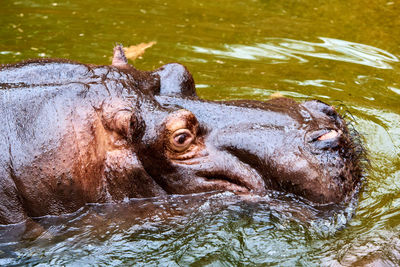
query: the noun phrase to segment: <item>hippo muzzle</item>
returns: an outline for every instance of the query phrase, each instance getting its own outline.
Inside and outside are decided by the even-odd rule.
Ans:
[[[162,106],[178,108],[166,121],[174,120],[175,117],[186,118],[195,122],[190,130],[192,147],[188,146],[188,152],[181,151],[177,154],[168,153],[164,160],[157,163],[161,166],[167,162],[171,172],[152,173],[169,193],[189,193],[213,190],[230,190],[243,193],[264,194],[269,190],[277,190],[292,193],[317,203],[340,203],[359,183],[360,171],[357,152],[345,123],[334,108],[322,102],[314,100],[300,104],[288,98],[280,98],[264,102],[251,101],[207,102],[192,98],[183,100],[177,97],[159,96],[157,100]],[[150,173],[158,169],[148,169]]]
[[[75,211],[86,203],[116,202],[138,197],[155,197],[170,194],[186,194],[225,189],[240,194],[252,194],[263,195],[272,190],[294,194],[316,203],[340,203],[353,193],[360,182],[361,173],[359,148],[350,134],[345,122],[333,107],[316,100],[300,103],[283,97],[265,101],[205,101],[197,97],[192,76],[181,64],[168,64],[152,72],[139,71],[127,63],[121,46],[116,46],[112,66],[86,65],[65,60],[36,60],[0,67],[0,130],[0,224],[16,223],[30,218],[51,214],[55,215]]]

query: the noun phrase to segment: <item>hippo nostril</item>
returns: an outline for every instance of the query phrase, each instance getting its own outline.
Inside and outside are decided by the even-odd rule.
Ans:
[[[318,100],[313,100],[303,103],[304,106],[310,110],[312,110],[323,113],[324,114],[335,119],[336,120],[338,116],[337,112],[334,106],[327,105],[327,104],[322,102]]]
[[[334,106],[325,105],[322,109],[323,112],[327,115],[335,119],[337,119],[337,114],[336,110]]]

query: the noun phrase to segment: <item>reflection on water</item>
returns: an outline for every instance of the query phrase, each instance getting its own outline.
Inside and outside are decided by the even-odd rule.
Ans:
[[[250,60],[269,60],[269,63],[280,63],[284,61],[296,60],[300,63],[308,62],[307,57],[311,57],[353,63],[360,64],[382,69],[392,69],[390,63],[400,61],[397,57],[384,50],[374,47],[366,45],[337,39],[320,37],[319,39],[323,41],[322,43],[317,43],[281,38],[266,38],[266,42],[255,44],[251,46],[230,44],[226,44],[223,49],[206,48],[195,46],[191,47],[194,52],[201,53],[210,54],[222,57]]]
[[[365,184],[360,194],[358,205],[351,203],[347,209],[328,207],[322,210],[283,196],[272,196],[254,201],[237,199],[229,193],[147,200],[135,200],[117,205],[89,205],[75,213],[64,217],[48,217],[40,220],[41,226],[21,225],[10,227],[0,227],[0,265],[89,265],[145,266],[212,265],[236,266],[240,265],[319,266],[384,265],[395,266],[400,264],[400,62],[400,6],[396,1],[380,0],[318,1],[314,0],[278,1],[259,0],[253,1],[176,1],[149,0],[145,1],[89,1],[19,0],[4,2],[0,11],[0,62],[4,63],[44,56],[73,59],[88,63],[109,64],[112,47],[116,41],[127,46],[143,42],[158,41],[156,45],[133,64],[141,69],[154,69],[167,62],[182,62],[193,72],[200,97],[216,100],[248,99],[265,100],[276,91],[300,101],[314,97],[336,106],[342,113],[351,114],[355,129],[362,134],[370,163],[365,172]],[[28,239],[35,234],[41,233],[38,238]],[[14,241],[25,234],[25,240]]]
[[[234,265],[243,264],[278,263],[282,257],[280,249],[285,248],[286,257],[293,257],[293,264],[302,251],[301,246],[307,245],[309,241],[332,236],[346,225],[354,213],[355,203],[344,209],[335,205],[327,207],[313,207],[299,201],[295,201],[289,196],[275,194],[270,196],[242,198],[228,192],[222,193],[206,193],[187,196],[173,196],[161,199],[141,199],[119,204],[90,205],[73,214],[66,216],[53,217],[49,216],[39,220],[43,232],[36,239],[25,243],[11,242],[0,245],[0,265],[11,263],[31,264],[40,263],[63,265],[67,264],[84,265],[95,262],[99,264],[121,264],[125,263],[143,265],[152,264],[159,265],[172,264],[186,265],[191,263],[204,264],[210,261],[223,263],[230,262]],[[0,228],[0,238],[4,238],[6,231]],[[282,235],[283,239],[275,239],[276,235]],[[118,259],[112,259],[114,255],[120,255]]]

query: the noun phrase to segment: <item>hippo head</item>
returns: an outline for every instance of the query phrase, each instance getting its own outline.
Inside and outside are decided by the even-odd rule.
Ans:
[[[345,122],[332,106],[316,100],[299,103],[291,99],[282,97],[263,102],[259,101],[202,101],[196,95],[192,76],[181,64],[169,64],[151,73],[159,78],[160,83],[151,93],[156,104],[141,105],[140,112],[135,112],[134,119],[136,127],[134,140],[137,155],[144,169],[167,194],[184,194],[216,190],[227,190],[243,194],[264,194],[269,190],[276,190],[297,195],[316,203],[338,203],[343,201],[352,193],[359,183],[360,175],[359,149],[355,144]]]
[[[282,97],[266,101],[207,101],[199,99],[196,94],[193,78],[186,68],[179,64],[168,64],[152,72],[140,71],[128,64],[121,46],[116,46],[112,66],[87,65],[65,60],[42,59],[0,66],[0,85],[2,97],[0,103],[0,128],[3,133],[0,138],[0,224],[20,222],[26,218],[74,211],[88,203],[112,202],[135,197],[151,197],[169,194],[185,194],[218,190],[226,190],[241,194],[263,195],[272,190],[294,194],[316,203],[341,203],[356,190],[360,181],[360,150],[342,118],[333,107],[316,100],[301,103]]]

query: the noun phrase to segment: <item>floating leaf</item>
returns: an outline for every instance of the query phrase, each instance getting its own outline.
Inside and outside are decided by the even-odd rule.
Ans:
[[[269,99],[272,99],[284,97],[280,92],[274,92],[276,93],[272,93],[269,97]]]
[[[143,55],[146,49],[152,47],[152,46],[157,43],[153,41],[152,42],[146,43],[141,43],[137,45],[133,45],[128,47],[124,47],[125,54],[128,59],[134,60]]]

